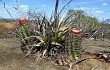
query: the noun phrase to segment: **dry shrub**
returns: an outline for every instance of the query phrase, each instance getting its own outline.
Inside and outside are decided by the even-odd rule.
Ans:
[[[16,25],[14,24],[16,23],[0,23],[0,29],[3,28],[13,29]]]
[[[13,36],[12,32],[16,31],[14,29],[16,26],[16,24],[12,22],[8,23],[3,22],[5,23],[0,23],[0,36],[1,38],[8,37],[13,37]]]

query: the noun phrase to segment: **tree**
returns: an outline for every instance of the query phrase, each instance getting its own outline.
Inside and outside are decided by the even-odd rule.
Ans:
[[[99,27],[99,23],[97,19],[97,18],[86,15],[86,13],[82,10],[75,10],[71,9],[67,12],[67,16],[71,16],[71,18],[72,19],[68,20],[73,22],[73,26],[77,27],[81,29],[86,32],[89,31],[89,32],[92,31],[97,30]]]

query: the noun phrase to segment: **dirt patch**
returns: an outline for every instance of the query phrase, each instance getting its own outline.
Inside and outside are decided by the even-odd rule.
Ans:
[[[110,40],[106,39],[103,40],[105,41],[103,41],[99,39],[97,41],[90,39],[84,39],[82,42],[82,48],[85,49],[84,51],[95,53],[97,53],[101,51],[110,51]]]
[[[0,70],[67,70],[70,68],[66,66],[58,66],[53,63],[54,62],[44,60],[40,60],[37,64],[36,61],[35,57],[31,56],[27,57],[28,58],[23,58],[24,55],[23,54],[21,50],[20,49],[20,43],[19,39],[15,38],[17,39],[13,38],[9,38],[11,39],[0,39]],[[87,59],[78,64],[74,65],[73,66],[73,70],[110,70],[110,63],[107,63],[102,60],[101,61],[95,58],[95,56],[93,55],[82,53],[82,58],[90,58],[88,59]],[[109,47],[110,43],[109,43],[110,41],[108,40],[103,41],[97,40],[99,41],[89,40],[84,40],[82,43],[84,49],[87,45],[89,47],[85,50],[88,51],[92,51],[93,53],[95,49],[96,53],[97,51],[104,50],[107,48],[110,48],[108,47],[99,47],[102,45],[108,45]]]
[[[103,59],[97,59],[95,55],[90,55],[90,54],[88,55],[88,54],[83,54],[82,58],[85,58],[86,60],[82,61],[82,62],[73,66],[73,70],[110,70],[110,63],[107,63]],[[87,59],[86,58],[87,58]]]
[[[68,70],[66,69],[65,68],[54,65],[52,62],[48,61],[42,60],[37,63],[36,64],[36,59],[35,58],[31,56],[26,58],[23,58],[24,55],[23,54],[21,50],[20,49],[20,44],[19,39],[9,38],[11,39],[0,39],[0,70]]]

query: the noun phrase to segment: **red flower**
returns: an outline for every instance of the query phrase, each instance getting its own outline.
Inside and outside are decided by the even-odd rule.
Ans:
[[[76,28],[73,27],[70,31],[75,34],[80,34],[80,30]]]
[[[25,24],[27,20],[25,17],[20,17],[19,20],[18,20],[20,25]]]

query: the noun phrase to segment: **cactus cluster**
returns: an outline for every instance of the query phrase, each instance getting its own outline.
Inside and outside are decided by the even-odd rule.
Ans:
[[[80,41],[81,43],[80,38],[81,40],[80,35],[80,31],[75,28],[72,28],[77,30],[72,30],[74,32],[71,32],[71,28],[71,27],[73,23],[70,21],[68,21],[70,17],[70,16],[63,17],[61,14],[62,14],[62,9],[61,12],[57,13],[56,11],[55,14],[50,17],[50,19],[48,19],[45,15],[38,13],[39,14],[35,13],[34,14],[34,15],[31,13],[30,19],[34,19],[36,20],[28,20],[30,24],[30,21],[35,21],[35,27],[36,28],[32,27],[33,29],[30,28],[29,25],[25,24],[26,22],[26,21],[21,24],[20,20],[19,22],[20,26],[17,30],[18,34],[21,39],[22,44],[21,47],[22,51],[27,53],[26,56],[30,55],[32,53],[40,55],[40,57],[52,57],[59,58],[60,56],[57,55],[61,55],[61,57],[59,60],[61,59],[62,61],[60,62],[64,62],[63,57],[68,54],[69,55],[69,59],[72,60],[78,60],[80,57]],[[42,16],[37,16],[40,14]],[[33,18],[36,14],[36,19],[35,17]],[[69,4],[71,2],[70,0]],[[65,35],[69,34],[68,35],[68,36]],[[64,55],[62,54],[63,52],[64,54]],[[68,40],[65,39],[67,38]],[[24,18],[23,20],[25,20]]]

